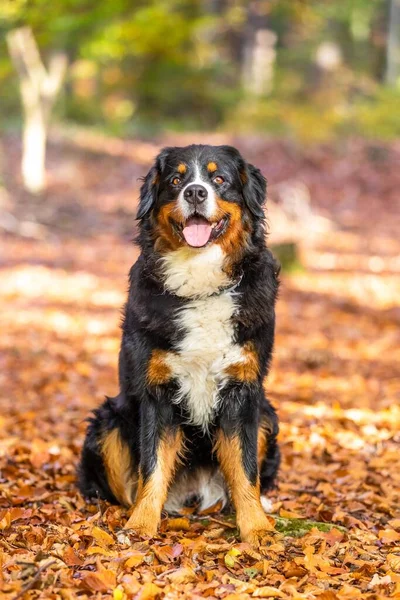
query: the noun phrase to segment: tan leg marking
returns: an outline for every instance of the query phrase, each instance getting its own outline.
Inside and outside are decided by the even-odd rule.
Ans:
[[[118,429],[114,429],[104,435],[101,445],[101,451],[109,485],[114,495],[119,502],[127,507],[133,504],[137,483],[137,481],[132,473],[133,469],[130,452],[126,443],[122,441],[120,434]]]
[[[260,470],[263,460],[265,459],[267,448],[267,438],[269,433],[267,423],[261,423],[258,429],[257,447],[257,451],[258,467]]]
[[[124,528],[135,530],[139,535],[155,536],[161,517],[162,508],[167,498],[168,488],[179,460],[179,455],[183,449],[182,433],[178,432],[173,436],[171,435],[160,441],[157,451],[157,460],[155,469],[145,484],[140,476],[136,503],[132,513]]]
[[[150,385],[159,385],[166,384],[171,378],[172,374],[171,369],[167,363],[168,352],[161,350],[155,350],[152,351],[151,357],[148,364],[147,371],[147,380]]]
[[[244,358],[244,361],[239,363],[235,363],[229,366],[226,370],[229,377],[238,381],[245,382],[251,382],[256,381],[259,374],[259,364],[258,355],[253,343],[251,341],[244,344],[242,350],[242,354]]]
[[[236,517],[242,540],[255,545],[259,544],[268,531],[271,531],[271,527],[263,510],[260,499],[260,490],[259,481],[253,486],[249,480],[243,468],[241,445],[240,439],[236,436],[229,438],[220,432],[217,439],[216,450],[222,471],[226,479],[230,489],[232,498],[236,511]]]

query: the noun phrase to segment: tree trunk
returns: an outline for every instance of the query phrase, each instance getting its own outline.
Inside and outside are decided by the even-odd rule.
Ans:
[[[265,3],[255,1],[249,5],[243,52],[242,81],[244,90],[250,94],[260,97],[272,92],[274,71],[276,56],[277,35],[268,27],[269,23],[268,12]]]
[[[48,124],[51,110],[61,86],[67,66],[66,54],[58,54],[51,57],[47,71],[41,59],[38,48],[30,28],[23,27],[10,32],[7,36],[7,41],[10,54],[20,80],[20,90],[24,116],[23,149],[21,169],[24,187],[32,193],[40,193],[45,188],[45,155]]]
[[[394,86],[397,84],[400,77],[400,0],[390,0],[390,6],[387,43],[387,58],[386,81],[389,85]]]
[[[40,193],[45,188],[45,157],[46,147],[47,129],[43,113],[39,105],[32,110],[25,111],[23,138],[22,169],[21,168],[24,185],[27,190],[33,193]]]

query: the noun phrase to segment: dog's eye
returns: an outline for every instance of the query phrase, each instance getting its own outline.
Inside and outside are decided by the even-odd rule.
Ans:
[[[215,184],[222,185],[220,184],[224,183],[225,179],[221,176],[216,176],[213,180]]]
[[[181,183],[181,179],[178,177],[174,177],[172,181],[172,184],[176,186],[180,184]]]

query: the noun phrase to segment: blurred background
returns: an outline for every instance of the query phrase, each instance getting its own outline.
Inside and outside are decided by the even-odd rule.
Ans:
[[[374,522],[374,499],[362,505],[368,494],[384,495],[386,506],[395,498],[396,474],[390,471],[398,455],[400,334],[400,0],[143,0],[0,0],[0,387],[3,391],[0,415],[0,463],[3,487],[12,499],[52,494],[52,513],[44,517],[72,519],[72,509],[86,510],[75,489],[75,468],[89,410],[116,392],[120,310],[125,300],[128,272],[137,255],[133,239],[139,185],[162,145],[183,145],[195,142],[233,144],[267,176],[269,189],[267,208],[270,247],[283,264],[275,356],[267,387],[282,421],[283,471],[274,509],[293,510],[297,490],[325,481],[316,496],[302,495],[301,513],[322,521],[338,511],[337,522],[343,522],[343,510]],[[366,472],[371,473],[372,455],[377,466],[365,489]]]
[[[44,64],[55,78],[57,69],[63,71],[54,109],[54,118],[59,122],[85,126],[122,137],[143,136],[150,137],[166,131],[209,130],[264,133],[289,136],[306,141],[331,139],[341,135],[361,134],[373,138],[393,139],[400,133],[399,98],[400,58],[400,8],[397,0],[200,0],[151,0],[147,2],[120,0],[111,3],[106,0],[63,0],[54,4],[42,0],[2,0],[0,21],[1,43],[0,81],[2,90],[0,123],[3,129],[13,129],[21,123],[18,79],[7,51],[6,34],[24,25],[31,28]],[[37,58],[25,44],[33,69]],[[67,61],[54,66],[55,54]]]

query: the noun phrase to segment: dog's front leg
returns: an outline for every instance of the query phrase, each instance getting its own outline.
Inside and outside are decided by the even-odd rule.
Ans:
[[[154,404],[146,401],[141,410],[141,421],[139,479],[137,497],[135,505],[131,515],[124,528],[135,530],[139,534],[149,536],[155,536],[161,518],[161,513],[176,466],[179,454],[182,449],[182,433],[178,428],[172,425],[170,420],[161,419]]]
[[[222,471],[227,481],[236,513],[237,524],[243,541],[258,545],[271,529],[261,504],[260,495],[260,482],[257,455],[257,439],[258,431],[256,410],[253,406],[253,410],[244,417],[239,417],[232,421],[224,422],[222,428],[218,431],[215,448]]]

